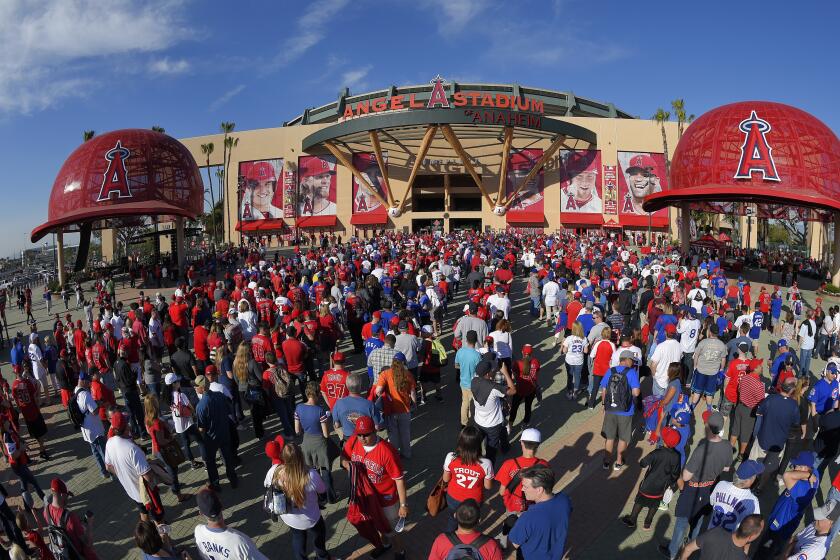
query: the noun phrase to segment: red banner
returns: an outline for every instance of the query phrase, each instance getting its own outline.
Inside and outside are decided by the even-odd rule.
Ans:
[[[603,212],[602,189],[602,183],[599,174],[601,163],[601,155],[599,150],[563,150],[560,154],[561,217],[562,222],[576,223],[580,220],[582,214],[590,214],[600,218]]]
[[[336,169],[336,160],[334,156],[300,156],[298,160],[298,190],[297,197],[298,217],[321,216],[336,216],[336,196],[337,192]]]
[[[618,161],[620,173],[618,177],[619,189],[619,213],[622,224],[638,226],[647,225],[648,213],[643,210],[642,206],[645,196],[658,192],[668,187],[664,155],[660,153],[638,152],[618,152]],[[650,224],[654,227],[668,227],[668,207],[652,213]]]
[[[618,215],[618,196],[617,173],[617,167],[614,165],[603,165],[603,190],[604,214],[611,215]]]
[[[360,184],[354,175],[352,180],[353,190],[353,215],[368,215],[363,221],[370,223],[387,223],[387,209],[370,191],[367,185]],[[374,153],[354,153],[352,157],[353,166],[362,174],[383,200],[387,200],[380,165],[377,161]],[[387,153],[383,153],[383,165],[387,165]],[[377,222],[371,222],[374,218]]]
[[[240,162],[238,177],[239,217],[240,221],[251,221],[284,218],[283,203],[283,191],[277,189],[278,180],[283,170],[283,158],[264,160]]]
[[[545,221],[544,210],[544,169],[540,169],[533,179],[529,181],[527,185],[520,190],[507,212],[507,221],[513,223],[526,223],[541,224]],[[506,196],[510,197],[518,187],[520,183],[528,174],[543,154],[543,149],[524,149],[513,151],[509,157],[506,181]]]

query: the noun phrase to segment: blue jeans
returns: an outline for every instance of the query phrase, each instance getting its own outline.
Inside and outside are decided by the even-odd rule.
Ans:
[[[183,432],[179,434],[182,446],[186,456],[190,462],[194,462],[195,458],[191,450],[191,440],[196,442],[199,448],[199,452],[202,457],[205,455],[202,436],[195,424],[193,424]]]
[[[93,456],[97,462],[103,476],[108,474],[108,472],[105,468],[105,462],[104,458],[105,452],[105,439],[104,435],[101,435],[89,443],[91,450]]]
[[[826,546],[826,552],[830,549],[832,541],[840,530],[840,521],[835,521],[832,526],[825,544]],[[832,485],[830,489],[826,498],[826,501],[831,500],[840,501],[840,492]]]
[[[221,452],[226,471],[227,476],[230,483],[235,486],[238,482],[238,478],[234,468],[234,454],[230,441],[218,441],[206,436],[204,442],[205,455],[204,456],[209,482],[214,485],[219,486],[219,477],[216,459],[217,453]]]
[[[294,400],[291,398],[284,398],[275,396],[271,398],[273,406],[282,424],[284,433],[285,436],[289,437],[294,435]]]
[[[326,531],[323,517],[321,517],[315,525],[309,529],[295,529],[290,527],[292,538],[293,558],[296,560],[305,560],[310,557],[306,554],[307,536],[310,532],[313,537],[313,546],[316,556],[319,560],[331,558],[326,549]]]
[[[816,341],[815,348],[816,355],[821,359],[825,360],[827,357],[829,339],[828,335],[819,334]]]
[[[447,515],[448,513],[446,531],[449,532],[454,532],[458,527],[457,522],[454,515],[457,508],[461,502],[454,499],[447,493],[445,497],[448,508]]]
[[[567,384],[567,390],[573,389],[575,391],[579,390],[580,388],[581,377],[583,366],[582,364],[576,365],[572,365],[567,363],[566,366],[567,373],[567,377],[571,378],[571,385]]]
[[[675,523],[671,541],[668,548],[672,559],[677,558],[677,554],[684,541],[686,533],[689,531],[689,518],[683,517],[677,517]],[[702,523],[698,522],[691,532],[690,538],[693,539],[699,535]]]
[[[661,398],[666,394],[667,390],[667,386],[663,387],[659,386],[655,379],[652,379],[652,394]]]
[[[801,376],[807,377],[810,373],[810,363],[812,355],[813,349],[800,349],[800,372]]]
[[[30,484],[43,502],[45,495],[28,466],[24,465],[11,466],[11,469],[21,482],[21,490],[24,492],[28,492]]]
[[[180,494],[180,490],[181,486],[178,477],[178,472],[177,467],[174,468],[168,464],[166,462],[160,452],[157,452],[152,455],[156,458],[162,463],[165,469],[172,478],[174,483],[171,486],[173,493],[177,495]]]

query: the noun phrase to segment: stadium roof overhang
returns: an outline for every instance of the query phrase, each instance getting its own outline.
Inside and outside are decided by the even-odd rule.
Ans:
[[[559,149],[587,149],[598,145],[595,132],[579,125],[534,113],[495,107],[466,106],[395,111],[356,117],[318,130],[303,139],[302,149],[308,153],[329,152],[378,198],[393,218],[402,214],[414,181],[424,162],[459,162],[471,176],[484,197],[497,214],[503,215],[524,186],[533,179]],[[505,181],[509,156],[514,149],[543,148],[542,156],[509,196],[505,196]],[[387,153],[388,165],[383,167],[384,198],[369,185],[368,179],[352,164],[352,153],[372,152],[378,161],[384,161],[383,154]],[[401,198],[395,198],[388,180],[387,167],[398,167],[409,169],[404,192]],[[481,175],[497,175],[500,179],[498,191],[492,194],[482,184]]]

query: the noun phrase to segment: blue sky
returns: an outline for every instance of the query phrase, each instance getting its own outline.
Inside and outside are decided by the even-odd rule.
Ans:
[[[837,2],[819,2],[819,11],[781,1],[751,2],[580,1],[576,0],[497,2],[489,0],[423,0],[405,1],[345,0],[224,2],[211,0],[0,0],[0,178],[4,235],[0,236],[0,256],[28,246],[29,231],[46,219],[48,197],[54,177],[67,155],[80,143],[83,129],[101,132],[120,128],[162,126],[176,138],[216,132],[221,121],[235,121],[238,130],[278,126],[307,108],[332,101],[344,85],[357,92],[390,86],[424,83],[437,74],[453,80],[521,84],[574,92],[581,96],[615,103],[619,108],[645,118],[682,96],[690,113],[699,113],[735,100],[764,99],[785,102],[811,112],[837,132],[839,128],[836,22],[840,12]]]

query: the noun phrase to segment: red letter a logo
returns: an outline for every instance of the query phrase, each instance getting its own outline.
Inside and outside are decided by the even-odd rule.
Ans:
[[[126,166],[125,162],[131,155],[130,151],[122,146],[120,141],[118,140],[115,146],[105,154],[105,158],[109,163],[104,175],[103,181],[97,202],[113,199],[130,198],[133,196],[128,185]]]
[[[739,130],[745,134],[744,142],[741,147],[741,155],[737,171],[733,178],[742,179],[751,179],[753,172],[761,173],[763,180],[780,181],[772,155],[772,149],[767,142],[766,135],[771,129],[770,123],[758,117],[755,111],[751,111],[750,117],[740,122]]]
[[[430,82],[434,85],[433,86],[427,106],[429,109],[437,107],[448,108],[450,107],[449,101],[444,89],[442,79],[439,75]]]

